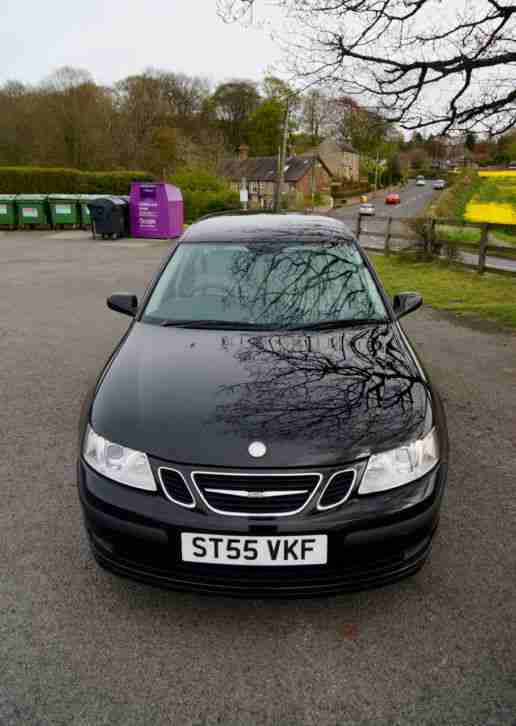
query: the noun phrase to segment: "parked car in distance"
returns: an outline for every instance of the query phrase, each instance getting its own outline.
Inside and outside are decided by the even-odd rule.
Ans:
[[[385,203],[388,204],[399,204],[401,200],[400,199],[400,195],[397,193],[390,193],[386,195],[385,199]]]
[[[422,176],[417,176],[416,179],[416,186],[424,186],[426,185],[426,181],[424,177]]]
[[[508,169],[511,170],[516,170],[516,161],[511,161],[508,166]]]
[[[359,214],[363,216],[374,216],[375,214],[375,206],[371,203],[362,203],[360,206],[359,210]]]
[[[433,188],[436,190],[441,190],[445,188],[446,184],[444,180],[440,179],[434,181]]]
[[[116,573],[170,588],[234,595],[270,596],[328,594],[382,584],[416,573],[426,561],[437,526],[447,474],[448,438],[442,402],[399,322],[422,304],[420,294],[404,291],[389,299],[364,252],[343,222],[319,215],[233,214],[207,218],[191,225],[168,255],[140,303],[132,293],[110,295],[107,307],[131,317],[131,322],[86,399],[82,409],[77,473],[80,500],[92,552],[100,565]]]

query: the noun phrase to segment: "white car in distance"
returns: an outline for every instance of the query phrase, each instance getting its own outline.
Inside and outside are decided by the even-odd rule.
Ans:
[[[373,204],[371,203],[362,203],[360,206],[359,210],[359,214],[362,216],[374,216],[375,214],[375,208]]]

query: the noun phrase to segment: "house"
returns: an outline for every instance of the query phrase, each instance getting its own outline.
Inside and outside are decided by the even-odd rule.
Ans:
[[[358,152],[349,144],[340,144],[330,138],[322,142],[316,147],[307,151],[301,156],[309,156],[315,154],[319,156],[334,177],[340,180],[345,180],[358,183],[360,178],[360,157]]]
[[[278,164],[278,156],[258,157],[248,157],[249,146],[240,145],[238,158],[221,160],[217,169],[219,175],[229,180],[232,188],[236,191],[242,188],[242,183],[244,179],[249,195],[249,202],[251,206],[270,207],[273,203]],[[286,160],[284,170],[284,182],[282,193],[292,194],[302,198],[310,197],[314,193],[330,193],[330,186],[333,174],[318,154],[310,155],[306,154],[301,156],[290,155]]]

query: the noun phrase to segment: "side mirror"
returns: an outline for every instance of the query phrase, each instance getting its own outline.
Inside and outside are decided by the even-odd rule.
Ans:
[[[422,296],[416,292],[405,292],[396,294],[393,299],[393,308],[396,318],[398,319],[418,309],[422,305],[423,301]]]
[[[107,298],[107,305],[110,309],[120,313],[134,317],[137,311],[138,304],[138,300],[136,295],[128,293],[115,293]]]

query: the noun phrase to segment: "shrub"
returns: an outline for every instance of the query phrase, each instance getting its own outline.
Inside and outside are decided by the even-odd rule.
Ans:
[[[186,222],[190,223],[207,214],[234,209],[239,209],[239,195],[229,190],[224,192],[194,191],[187,189],[181,189],[182,193],[184,205],[184,217]]]
[[[178,187],[182,193],[184,204],[184,216],[186,222],[192,222],[207,214],[239,208],[239,194],[232,191],[225,180],[201,170],[193,169],[185,169],[173,175],[168,181]]]
[[[203,170],[195,169],[183,169],[166,180],[178,187],[182,190],[212,192],[226,192],[229,188],[228,183],[223,179]]]

